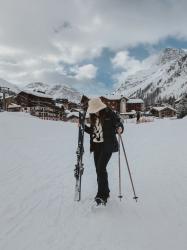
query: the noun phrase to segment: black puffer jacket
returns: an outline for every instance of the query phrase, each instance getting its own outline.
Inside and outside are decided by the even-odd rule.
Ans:
[[[118,150],[118,142],[116,136],[117,130],[120,126],[122,129],[122,130],[124,129],[120,119],[117,114],[112,111],[111,109],[107,108],[104,109],[105,114],[105,118],[102,126],[104,142],[104,148],[106,152],[117,152]],[[90,133],[90,151],[92,152],[94,151],[93,132],[93,126],[89,127],[85,125],[85,133],[86,131],[89,135]]]

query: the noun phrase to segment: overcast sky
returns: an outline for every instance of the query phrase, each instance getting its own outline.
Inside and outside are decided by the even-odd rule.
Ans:
[[[40,81],[52,84],[60,83],[67,84],[87,93],[102,94],[110,91],[129,74],[133,73],[140,69],[144,66],[144,60],[153,54],[166,47],[178,47],[187,48],[187,17],[186,13],[187,7],[187,1],[183,0],[89,0],[0,0],[0,78],[22,85],[28,83],[36,81]]]

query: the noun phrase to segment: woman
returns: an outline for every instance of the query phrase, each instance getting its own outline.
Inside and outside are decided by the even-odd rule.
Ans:
[[[102,102],[100,98],[92,98],[88,103],[88,109],[87,111],[90,115],[90,121],[91,125],[89,127],[85,125],[85,130],[90,136],[90,150],[94,155],[94,159],[96,170],[98,187],[98,191],[95,200],[98,205],[102,204],[106,204],[110,192],[108,182],[108,176],[106,168],[109,161],[111,157],[113,152],[118,152],[118,142],[116,137],[116,133],[123,133],[123,125],[120,120],[120,119],[111,109],[107,108],[105,104]]]

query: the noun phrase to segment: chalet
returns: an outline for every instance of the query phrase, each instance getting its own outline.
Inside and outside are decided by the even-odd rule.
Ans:
[[[8,110],[9,105],[14,104],[16,103],[15,98],[15,96],[6,96],[5,99],[5,109]]]
[[[37,92],[25,91],[21,91],[17,96],[15,99],[16,99],[17,104],[22,106],[23,107],[28,107],[41,106],[46,107],[44,106],[51,107],[55,106],[54,100],[50,97],[42,93]]]
[[[21,106],[17,104],[13,103],[11,104],[9,104],[7,108],[7,111],[10,112],[20,112],[21,110]]]
[[[68,99],[62,98],[58,98],[55,100],[56,106],[58,104],[62,104],[66,110],[67,108],[68,110],[68,106],[69,102]]]
[[[161,118],[168,117],[172,117],[176,115],[176,111],[175,109],[171,107],[166,106],[164,107],[152,107],[150,111],[151,114],[157,117]]]
[[[78,107],[80,106],[76,103],[72,102],[68,102],[68,110],[80,108]]]
[[[131,112],[132,114],[132,111],[136,113],[136,111],[143,111],[144,107],[144,103],[142,99],[130,99],[124,96],[114,95],[108,95],[106,96],[102,96],[100,97],[103,103],[104,103],[113,110],[123,114]],[[82,104],[86,107],[89,100],[89,98],[85,96],[82,96],[81,103]]]
[[[130,110],[132,111],[121,113],[120,112],[120,116],[124,119],[131,118],[135,118],[137,113],[135,110]]]
[[[74,123],[78,123],[79,117],[79,113],[77,112],[69,112],[66,117],[66,121],[70,121]]]
[[[143,111],[144,109],[144,101],[141,99],[128,99],[127,102],[127,112],[131,112],[132,110],[137,111]]]
[[[30,113],[31,115],[36,116],[42,119],[47,120],[63,120],[64,110],[64,108],[62,108],[55,106],[51,107],[45,106],[46,107],[38,106],[34,106],[30,108]]]
[[[37,117],[48,120],[63,120],[64,108],[63,104],[55,105],[55,101],[49,96],[45,95],[45,94],[40,92],[22,91],[17,95],[16,100],[18,104],[19,105],[24,109],[28,110],[29,109],[30,114]]]

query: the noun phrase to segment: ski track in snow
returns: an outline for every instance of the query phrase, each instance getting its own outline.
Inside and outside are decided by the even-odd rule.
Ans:
[[[118,154],[114,154],[108,166],[109,180],[111,192],[111,197],[106,207],[102,209],[92,209],[93,199],[96,192],[96,178],[92,155],[89,152],[89,137],[85,135],[85,152],[83,160],[85,168],[82,185],[82,201],[78,202],[73,202],[75,180],[73,174],[74,166],[76,162],[77,128],[75,124],[40,120],[23,113],[0,113],[0,202],[0,250],[7,250],[121,250],[155,250],[162,249],[167,250],[186,249],[187,220],[185,215],[187,208],[186,186],[187,174],[186,165],[187,159],[186,148],[187,144],[186,131],[187,119],[179,120],[166,119],[162,120],[156,119],[155,122],[142,124],[126,123],[123,138],[136,190],[139,199],[137,203],[132,199],[133,195],[123,155],[121,156],[122,162],[122,184],[123,198],[121,203],[118,198]]]

